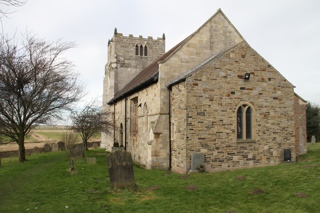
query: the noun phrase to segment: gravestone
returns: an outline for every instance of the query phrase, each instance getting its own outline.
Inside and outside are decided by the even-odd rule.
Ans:
[[[98,144],[97,143],[93,143],[93,148],[96,149],[98,148]]]
[[[41,148],[40,148],[36,146],[33,148],[33,153],[36,154],[41,152]]]
[[[50,152],[51,152],[51,148],[50,144],[45,144],[44,147],[44,152],[47,152],[45,153]]]
[[[314,135],[312,135],[311,139],[311,143],[314,144],[316,143],[316,139]]]
[[[108,169],[110,180],[110,184],[112,189],[136,187],[135,186],[134,173],[133,168],[133,164],[131,156],[131,153],[123,150],[117,150],[109,155],[107,158],[108,164]]]
[[[203,167],[204,163],[204,154],[202,153],[192,153],[191,158],[191,167],[190,172],[197,172],[198,170],[198,168],[201,164]]]
[[[65,151],[65,143],[61,141],[57,143],[58,147],[58,151]]]
[[[69,158],[73,159],[77,159],[85,157],[84,156],[84,148],[82,143],[78,144],[76,144],[72,145],[68,151],[69,153]]]
[[[51,149],[52,147],[52,152],[56,152],[59,151],[58,148],[58,144],[52,144]]]
[[[87,163],[92,164],[96,164],[96,157],[87,157]]]

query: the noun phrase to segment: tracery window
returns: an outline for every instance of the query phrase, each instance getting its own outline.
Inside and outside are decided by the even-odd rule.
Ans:
[[[251,106],[244,104],[239,107],[237,111],[237,139],[240,140],[249,140],[253,139],[253,131],[252,129],[253,127],[252,123],[253,119],[253,111]]]

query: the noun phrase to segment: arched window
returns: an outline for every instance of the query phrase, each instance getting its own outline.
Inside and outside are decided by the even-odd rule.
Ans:
[[[146,45],[144,47],[144,56],[147,56],[148,53],[148,49]]]
[[[140,49],[140,56],[143,56],[143,46],[141,44]]]
[[[135,45],[135,55],[139,55],[139,49],[138,45]]]
[[[248,140],[253,139],[253,132],[252,127],[253,127],[252,123],[253,119],[253,111],[251,106],[244,104],[239,107],[237,111],[237,139],[240,140]]]

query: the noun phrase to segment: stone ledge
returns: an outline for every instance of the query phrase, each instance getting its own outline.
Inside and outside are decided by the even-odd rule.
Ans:
[[[240,143],[256,143],[256,140],[251,139],[249,140],[238,140],[235,142]]]

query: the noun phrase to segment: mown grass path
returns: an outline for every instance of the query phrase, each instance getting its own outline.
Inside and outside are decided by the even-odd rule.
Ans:
[[[132,212],[236,212],[320,212],[320,144],[309,145],[308,154],[300,158],[298,163],[283,164],[269,167],[212,173],[202,173],[185,175],[177,174],[162,170],[145,170],[135,166],[135,177],[138,187],[137,191],[125,190],[110,191],[106,161],[106,153],[102,150],[91,150],[86,153],[87,156],[93,156],[97,158],[97,164],[87,164],[86,159],[75,161],[76,173],[68,173],[69,163],[65,153],[61,152],[32,155],[26,163],[21,164],[14,158],[2,159],[2,166],[0,170],[0,212]]]

